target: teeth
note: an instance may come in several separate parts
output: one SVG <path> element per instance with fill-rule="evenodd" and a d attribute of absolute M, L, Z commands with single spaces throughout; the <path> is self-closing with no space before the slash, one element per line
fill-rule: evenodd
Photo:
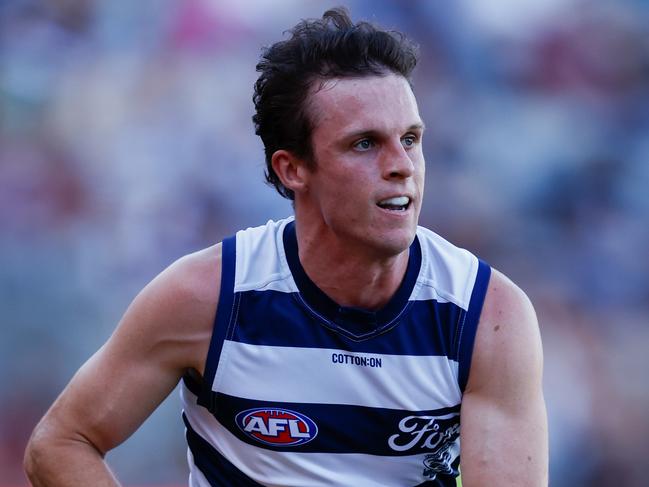
<path fill-rule="evenodd" d="M 398 197 L 395 197 L 383 200 L 379 202 L 379 205 L 386 206 L 405 206 L 410 202 L 410 198 L 406 196 L 402 196 Z"/>

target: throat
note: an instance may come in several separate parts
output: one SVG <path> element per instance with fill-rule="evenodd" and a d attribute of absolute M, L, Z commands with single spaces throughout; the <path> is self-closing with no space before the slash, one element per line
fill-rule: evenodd
<path fill-rule="evenodd" d="M 396 293 L 404 278 L 408 264 L 408 250 L 388 261 L 369 263 L 361 259 L 318 259 L 313 259 L 306 253 L 300 252 L 300 260 L 305 272 L 311 281 L 334 302 L 343 307 L 360 309 L 370 311 L 375 311 L 384 307 Z M 336 262 L 335 266 L 330 264 Z"/>

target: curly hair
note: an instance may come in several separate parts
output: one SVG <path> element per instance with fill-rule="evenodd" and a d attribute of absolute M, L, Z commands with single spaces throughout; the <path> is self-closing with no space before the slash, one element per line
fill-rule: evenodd
<path fill-rule="evenodd" d="M 391 72 L 402 76 L 410 82 L 412 72 L 417 63 L 418 49 L 416 45 L 399 32 L 385 30 L 366 22 L 353 23 L 346 9 L 339 7 L 324 12 L 322 19 L 303 20 L 288 31 L 290 38 L 276 43 L 264 49 L 256 70 L 261 73 L 254 86 L 253 100 L 256 112 L 253 118 L 256 134 L 260 136 L 264 145 L 266 164 L 265 180 L 284 197 L 293 200 L 294 193 L 282 184 L 271 164 L 272 155 L 278 150 L 283 149 L 306 161 L 310 168 L 315 168 L 311 139 L 314 126 L 308 112 L 308 96 L 314 81 L 323 81 L 334 78 L 384 75 Z"/>

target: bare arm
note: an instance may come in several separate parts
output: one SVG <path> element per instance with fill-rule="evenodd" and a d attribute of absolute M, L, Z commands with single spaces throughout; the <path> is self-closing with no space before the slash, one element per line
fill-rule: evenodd
<path fill-rule="evenodd" d="M 117 482 L 103 460 L 105 453 L 128 438 L 174 388 L 185 371 L 192 368 L 202 373 L 209 343 L 219 288 L 220 266 L 220 245 L 180 259 L 153 280 L 134 300 L 111 337 L 80 369 L 34 430 L 25 454 L 25 470 L 34 486 L 115 486 Z"/>
<path fill-rule="evenodd" d="M 542 388 L 542 348 L 535 312 L 529 300 L 521 290 L 499 272 L 493 271 L 477 333 L 468 383 L 464 395 L 461 414 L 461 468 L 464 487 L 544 486 L 548 484 L 548 453 L 547 420 Z"/>

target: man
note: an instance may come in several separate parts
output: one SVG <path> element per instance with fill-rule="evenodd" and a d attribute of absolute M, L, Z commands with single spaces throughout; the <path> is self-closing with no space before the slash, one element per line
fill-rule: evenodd
<path fill-rule="evenodd" d="M 321 21 L 303 21 L 291 31 L 292 37 L 268 48 L 257 68 L 262 73 L 255 86 L 255 126 L 265 145 L 268 181 L 294 202 L 295 217 L 243 231 L 217 245 L 180 259 L 157 277 L 136 297 L 111 338 L 79 371 L 36 428 L 26 452 L 26 470 L 34 485 L 116 485 L 102 457 L 133 433 L 181 379 L 192 486 L 225 485 L 351 485 L 374 486 L 454 485 L 460 464 L 464 486 L 534 486 L 547 484 L 547 424 L 541 385 L 542 353 L 535 313 L 526 295 L 502 274 L 417 224 L 424 190 L 423 124 L 408 80 L 416 62 L 416 50 L 405 38 L 364 23 L 353 24 L 344 10 L 326 11 Z"/>

